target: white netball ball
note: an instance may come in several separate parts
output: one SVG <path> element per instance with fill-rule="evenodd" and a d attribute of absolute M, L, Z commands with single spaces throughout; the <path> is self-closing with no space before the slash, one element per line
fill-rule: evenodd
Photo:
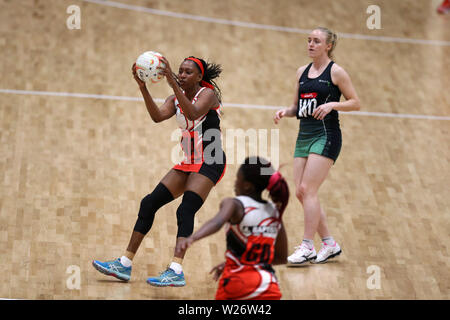
<path fill-rule="evenodd" d="M 139 78 L 143 81 L 147 83 L 156 83 L 162 80 L 164 76 L 161 74 L 161 70 L 157 69 L 160 67 L 164 68 L 165 66 L 164 62 L 160 61 L 163 56 L 160 53 L 152 51 L 147 51 L 142 54 L 137 58 L 136 63 L 136 72 Z"/>

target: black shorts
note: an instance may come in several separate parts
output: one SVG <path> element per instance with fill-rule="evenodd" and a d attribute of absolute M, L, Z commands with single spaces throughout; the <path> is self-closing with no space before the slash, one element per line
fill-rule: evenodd
<path fill-rule="evenodd" d="M 226 169 L 226 156 L 223 151 L 223 160 L 216 163 L 210 163 L 205 162 L 199 163 L 188 163 L 182 162 L 173 167 L 173 169 L 185 172 L 196 172 L 208 178 L 216 185 L 222 178 L 225 173 Z"/>

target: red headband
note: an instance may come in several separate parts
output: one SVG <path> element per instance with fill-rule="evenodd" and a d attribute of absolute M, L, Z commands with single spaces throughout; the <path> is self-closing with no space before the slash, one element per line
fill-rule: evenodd
<path fill-rule="evenodd" d="M 189 57 L 184 60 L 190 60 L 194 62 L 195 62 L 200 69 L 202 74 L 202 79 L 204 75 L 204 70 L 203 63 L 198 59 L 193 57 Z M 211 84 L 203 80 L 201 82 L 201 86 L 210 88 L 210 89 L 214 90 L 214 86 Z"/>
<path fill-rule="evenodd" d="M 188 57 L 190 58 L 186 58 L 185 60 L 189 60 L 193 61 L 197 64 L 201 71 L 202 75 L 203 78 L 204 74 L 204 68 L 202 63 L 199 59 L 192 57 Z"/>
<path fill-rule="evenodd" d="M 266 189 L 270 191 L 273 187 L 282 177 L 280 172 L 278 171 L 277 171 L 270 177 L 268 185 L 266 188 Z"/>

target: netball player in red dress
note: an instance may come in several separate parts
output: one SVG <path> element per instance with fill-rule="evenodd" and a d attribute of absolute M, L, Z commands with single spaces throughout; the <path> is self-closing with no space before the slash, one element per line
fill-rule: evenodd
<path fill-rule="evenodd" d="M 166 99 L 162 106 L 158 107 L 147 89 L 146 84 L 138 78 L 134 64 L 131 70 L 143 96 L 147 110 L 152 120 L 157 123 L 167 120 L 175 116 L 182 133 L 181 144 L 186 158 L 180 163 L 175 165 L 162 179 L 152 192 L 142 199 L 137 220 L 125 253 L 122 257 L 112 261 L 102 262 L 94 260 L 93 265 L 98 271 L 125 281 L 130 280 L 131 276 L 132 261 L 144 237 L 151 229 L 157 210 L 178 197 L 183 196 L 182 201 L 176 212 L 178 229 L 177 242 L 191 235 L 193 231 L 195 214 L 202 206 L 210 191 L 221 179 L 225 171 L 226 161 L 222 146 L 220 131 L 220 111 L 221 103 L 220 90 L 214 81 L 222 71 L 219 65 L 208 63 L 201 59 L 193 57 L 185 58 L 179 68 L 178 77 L 172 71 L 169 63 L 164 57 L 165 68 L 161 69 L 174 93 Z M 185 250 L 178 250 L 174 255 L 172 263 L 159 276 L 146 279 L 149 284 L 155 286 L 182 286 L 186 284 L 181 264 L 185 254 Z"/>
<path fill-rule="evenodd" d="M 287 205 L 289 197 L 289 190 L 286 182 L 279 172 L 275 172 L 268 161 L 258 157 L 250 157 L 245 160 L 238 171 L 235 183 L 235 189 L 236 197 L 224 199 L 216 216 L 207 222 L 196 232 L 189 237 L 178 242 L 176 250 L 183 252 L 193 243 L 220 230 L 223 225 L 227 224 L 226 238 L 227 244 L 226 261 L 211 269 L 216 280 L 220 277 L 219 285 L 216 295 L 217 300 L 229 299 L 234 300 L 276 300 L 282 297 L 272 264 L 285 264 L 287 256 L 287 238 L 282 219 L 282 215 Z M 263 200 L 261 195 L 264 189 L 269 190 L 269 194 L 272 201 Z"/>

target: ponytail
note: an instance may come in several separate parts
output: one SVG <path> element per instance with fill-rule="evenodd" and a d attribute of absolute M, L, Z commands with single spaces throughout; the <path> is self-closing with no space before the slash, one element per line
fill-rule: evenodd
<path fill-rule="evenodd" d="M 327 28 L 323 27 L 319 27 L 314 30 L 319 30 L 324 33 L 325 33 L 326 37 L 326 43 L 332 45 L 330 49 L 327 53 L 329 58 L 333 60 L 334 59 L 333 52 L 336 46 L 337 42 L 337 37 L 336 33 Z"/>
<path fill-rule="evenodd" d="M 277 171 L 270 177 L 269 182 L 266 188 L 269 192 L 269 195 L 274 203 L 276 204 L 277 208 L 281 215 L 282 215 L 288 203 L 289 199 L 289 189 L 288 185 L 286 181 L 279 171 Z"/>

